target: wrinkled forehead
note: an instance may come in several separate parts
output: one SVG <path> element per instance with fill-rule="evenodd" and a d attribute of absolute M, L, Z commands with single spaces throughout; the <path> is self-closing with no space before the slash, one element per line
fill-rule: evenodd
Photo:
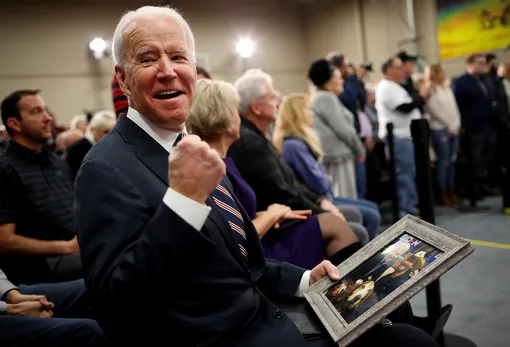
<path fill-rule="evenodd" d="M 125 48 L 128 57 L 132 58 L 147 51 L 164 51 L 175 50 L 184 51 L 189 54 L 190 50 L 188 43 L 186 31 L 182 22 L 175 18 L 167 16 L 159 16 L 147 18 L 139 18 L 131 25 L 126 34 Z"/>

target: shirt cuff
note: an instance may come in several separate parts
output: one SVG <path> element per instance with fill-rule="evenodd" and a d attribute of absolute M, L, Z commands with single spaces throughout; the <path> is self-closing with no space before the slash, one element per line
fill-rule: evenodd
<path fill-rule="evenodd" d="M 310 275 L 311 271 L 309 270 L 308 270 L 303 273 L 299 286 L 295 295 L 297 297 L 304 297 L 304 293 L 310 286 L 309 287 Z"/>
<path fill-rule="evenodd" d="M 163 202 L 180 217 L 198 231 L 201 230 L 211 210 L 210 206 L 203 205 L 181 194 L 170 188 L 168 188 L 163 198 Z"/>
<path fill-rule="evenodd" d="M 6 315 L 7 313 L 7 303 L 3 301 L 0 301 L 0 315 Z"/>

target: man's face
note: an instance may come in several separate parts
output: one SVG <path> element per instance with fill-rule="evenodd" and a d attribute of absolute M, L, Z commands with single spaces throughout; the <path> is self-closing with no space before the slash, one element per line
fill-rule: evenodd
<path fill-rule="evenodd" d="M 21 121 L 14 118 L 9 118 L 8 123 L 9 127 L 22 136 L 34 141 L 43 143 L 52 137 L 52 129 L 53 119 L 47 111 L 47 107 L 42 98 L 38 95 L 24 95 L 17 104 L 21 115 Z"/>
<path fill-rule="evenodd" d="M 133 29 L 126 38 L 125 49 L 125 68 L 116 66 L 117 77 L 123 91 L 130 99 L 130 106 L 155 123 L 167 129 L 179 132 L 184 128 L 184 124 L 192 104 L 194 97 L 197 77 L 195 64 L 187 42 L 186 32 L 178 20 L 166 17 L 143 19 L 138 20 Z"/>
<path fill-rule="evenodd" d="M 345 58 L 342 63 L 341 66 L 338 67 L 338 69 L 341 75 L 341 77 L 345 79 L 346 78 L 349 76 L 349 63 L 347 59 L 348 58 Z"/>
<path fill-rule="evenodd" d="M 393 62 L 392 66 L 388 69 L 389 75 L 393 77 L 391 79 L 399 81 L 405 78 L 405 75 L 402 62 L 400 59 L 396 58 Z"/>
<path fill-rule="evenodd" d="M 265 95 L 252 103 L 252 110 L 258 117 L 267 122 L 273 122 L 276 120 L 276 116 L 279 103 L 279 99 L 274 88 L 272 84 L 268 82 L 264 82 L 264 86 L 267 91 Z"/>
<path fill-rule="evenodd" d="M 477 57 L 473 63 L 468 66 L 468 70 L 474 75 L 479 76 L 485 74 L 487 71 L 486 61 L 485 57 Z"/>
<path fill-rule="evenodd" d="M 405 77 L 408 77 L 412 75 L 413 74 L 416 63 L 415 61 L 411 60 L 404 62 L 403 65 L 403 70 Z"/>

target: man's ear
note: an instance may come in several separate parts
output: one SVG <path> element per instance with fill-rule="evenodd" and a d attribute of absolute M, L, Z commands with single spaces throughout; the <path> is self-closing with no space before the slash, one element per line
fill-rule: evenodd
<path fill-rule="evenodd" d="M 18 119 L 14 117 L 11 117 L 7 119 L 7 122 L 6 126 L 15 132 L 21 132 L 21 121 Z"/>
<path fill-rule="evenodd" d="M 119 83 L 120 88 L 125 95 L 130 96 L 131 96 L 131 92 L 126 82 L 126 78 L 125 69 L 119 65 L 115 65 L 115 71 L 116 77 Z"/>
<path fill-rule="evenodd" d="M 258 115 L 260 115 L 260 104 L 258 102 L 252 101 L 250 104 L 250 110 L 253 114 Z"/>

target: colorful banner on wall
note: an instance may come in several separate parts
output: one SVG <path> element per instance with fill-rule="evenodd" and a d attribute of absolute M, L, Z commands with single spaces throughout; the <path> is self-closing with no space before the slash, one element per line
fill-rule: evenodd
<path fill-rule="evenodd" d="M 497 50 L 505 47 L 510 44 L 510 0 L 437 0 L 437 6 L 438 10 L 437 14 L 438 36 L 440 51 L 440 55 L 442 60 L 450 59 L 478 52 L 483 52 Z"/>

